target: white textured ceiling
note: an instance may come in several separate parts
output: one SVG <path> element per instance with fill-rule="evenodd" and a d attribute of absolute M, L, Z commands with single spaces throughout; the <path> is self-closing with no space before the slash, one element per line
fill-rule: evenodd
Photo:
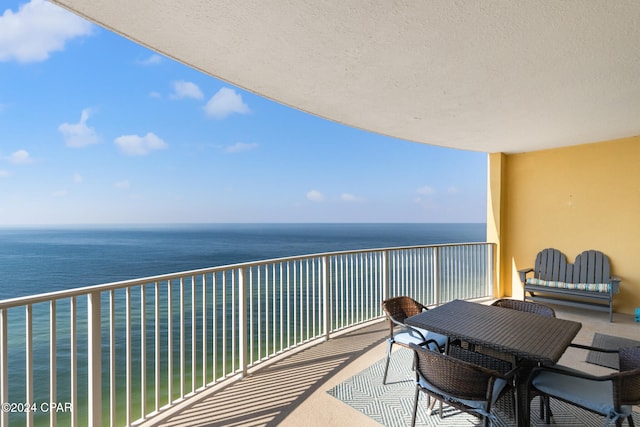
<path fill-rule="evenodd" d="M 292 0 L 52 0 L 57 3 L 113 31 L 205 73 L 284 104 L 351 126 L 413 141 L 468 150 L 514 153 L 640 135 L 640 1 L 577 0 L 545 1 L 534 0 L 474 1 L 434 0 L 396 1 L 332 0 L 324 1 Z"/>

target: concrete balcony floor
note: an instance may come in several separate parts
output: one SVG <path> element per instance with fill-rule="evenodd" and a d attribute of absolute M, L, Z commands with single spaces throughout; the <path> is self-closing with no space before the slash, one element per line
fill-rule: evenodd
<path fill-rule="evenodd" d="M 349 332 L 285 357 L 256 371 L 243 379 L 218 390 L 208 390 L 190 398 L 182 404 L 144 424 L 146 426 L 318 426 L 379 426 L 376 422 L 328 394 L 328 390 L 361 371 L 384 357 L 386 349 L 387 322 L 378 322 L 363 328 Z M 640 340 L 640 323 L 635 323 L 632 315 L 615 313 L 613 323 L 608 322 L 608 314 L 581 309 L 554 306 L 558 317 L 581 322 L 583 326 L 574 342 L 590 345 L 595 332 Z M 584 362 L 587 354 L 584 350 L 569 348 L 559 362 L 597 375 L 608 373 L 612 370 Z"/>

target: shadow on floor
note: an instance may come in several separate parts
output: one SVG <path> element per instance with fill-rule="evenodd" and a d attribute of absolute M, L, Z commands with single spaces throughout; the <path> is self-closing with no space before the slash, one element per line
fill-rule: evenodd
<path fill-rule="evenodd" d="M 372 326 L 345 334 L 287 357 L 244 378 L 207 397 L 200 399 L 193 397 L 194 402 L 175 415 L 148 425 L 163 426 L 276 426 L 284 420 L 286 416 L 337 373 L 360 356 L 381 343 L 387 330 L 387 324 L 383 322 Z"/>

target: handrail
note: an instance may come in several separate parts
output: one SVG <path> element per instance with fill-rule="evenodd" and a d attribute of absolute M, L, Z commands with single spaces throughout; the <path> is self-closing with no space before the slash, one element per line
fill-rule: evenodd
<path fill-rule="evenodd" d="M 489 243 L 464 243 L 341 251 L 262 260 L 153 276 L 9 299 L 0 301 L 0 399 L 5 403 L 28 403 L 36 406 L 9 408 L 34 410 L 0 413 L 0 427 L 18 419 L 28 426 L 36 423 L 82 425 L 131 425 L 149 418 L 178 402 L 211 386 L 242 375 L 269 359 L 346 328 L 382 318 L 381 301 L 390 296 L 405 294 L 432 305 L 452 299 L 466 299 L 492 296 L 495 246 Z M 56 413 L 48 410 L 52 400 L 63 406 Z M 49 389 L 33 385 L 49 382 Z"/>

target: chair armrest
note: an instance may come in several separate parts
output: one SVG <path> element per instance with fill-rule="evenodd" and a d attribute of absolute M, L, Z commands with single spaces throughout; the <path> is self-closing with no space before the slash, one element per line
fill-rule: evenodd
<path fill-rule="evenodd" d="M 420 307 L 421 311 L 427 311 L 428 309 L 429 308 L 421 303 L 418 303 L 419 307 Z"/>
<path fill-rule="evenodd" d="M 617 353 L 620 351 L 617 349 L 608 349 L 596 347 L 585 345 L 574 343 L 570 343 L 569 346 L 570 347 L 576 348 L 605 353 Z"/>
<path fill-rule="evenodd" d="M 388 315 L 387 316 L 387 317 L 391 323 L 392 323 L 398 326 L 403 327 L 409 327 L 409 325 L 407 325 L 404 323 L 399 321 Z"/>
<path fill-rule="evenodd" d="M 430 349 L 436 351 L 441 351 L 441 349 L 439 345 L 435 340 L 431 339 L 429 339 L 420 344 L 420 346 L 429 348 Z"/>
<path fill-rule="evenodd" d="M 403 328 L 412 330 L 419 334 L 423 339 L 423 341 L 427 339 L 426 338 L 418 329 L 411 326 L 407 324 L 397 320 L 390 316 L 387 316 L 387 317 L 391 323 L 398 326 Z"/>
<path fill-rule="evenodd" d="M 523 369 L 519 367 L 514 367 L 514 368 L 507 372 L 503 374 L 502 373 L 503 378 L 509 381 L 510 381 Z"/>
<path fill-rule="evenodd" d="M 393 336 L 393 325 L 406 329 L 408 329 L 412 331 L 422 338 L 421 339 L 420 345 L 423 346 L 427 345 L 427 343 L 434 343 L 436 348 L 441 351 L 440 347 L 434 339 L 427 340 L 424 334 L 420 330 L 405 323 L 399 321 L 387 315 L 387 317 L 391 323 L 390 328 L 390 336 Z"/>
<path fill-rule="evenodd" d="M 524 269 L 518 270 L 519 276 L 522 283 L 524 285 L 526 281 L 526 275 L 529 273 L 533 272 L 535 270 L 532 268 L 528 268 Z"/>
<path fill-rule="evenodd" d="M 397 326 L 404 328 L 409 326 L 395 319 L 391 316 L 387 314 L 386 316 L 389 322 L 389 336 L 393 338 L 394 332 L 394 327 Z"/>
<path fill-rule="evenodd" d="M 602 376 L 598 376 L 581 371 L 576 370 L 555 365 L 556 366 L 546 366 L 533 368 L 530 374 L 529 379 L 529 384 L 534 379 L 537 374 L 544 371 L 572 377 L 581 378 L 594 381 L 610 381 L 620 374 L 618 372 Z"/>

